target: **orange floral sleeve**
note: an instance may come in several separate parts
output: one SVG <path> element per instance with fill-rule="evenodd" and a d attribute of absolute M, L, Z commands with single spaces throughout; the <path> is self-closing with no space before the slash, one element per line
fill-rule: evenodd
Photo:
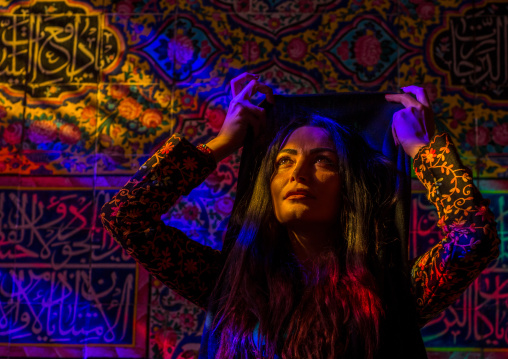
<path fill-rule="evenodd" d="M 428 191 L 428 198 L 437 208 L 439 219 L 438 225 L 445 235 L 440 242 L 428 251 L 414 260 L 411 269 L 412 288 L 415 295 L 420 327 L 422 326 L 455 301 L 491 261 L 499 256 L 499 242 L 493 213 L 488 209 L 489 201 L 484 199 L 473 183 L 470 170 L 464 167 L 450 138 L 445 132 L 435 136 L 429 145 L 421 148 L 414 160 L 414 167 L 416 175 Z"/>
<path fill-rule="evenodd" d="M 104 226 L 133 258 L 161 281 L 184 297 L 205 309 L 223 264 L 221 252 L 191 240 L 180 230 L 165 225 L 161 218 L 182 194 L 187 194 L 198 185 L 217 167 L 212 154 L 201 151 L 176 133 L 146 162 L 126 185 L 102 208 L 101 219 Z"/>

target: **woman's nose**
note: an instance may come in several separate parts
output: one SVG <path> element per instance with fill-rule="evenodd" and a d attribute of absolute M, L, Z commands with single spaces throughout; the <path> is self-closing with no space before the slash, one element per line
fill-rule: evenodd
<path fill-rule="evenodd" d="M 292 173 L 291 177 L 291 181 L 307 181 L 309 178 L 309 171 L 308 167 L 305 162 L 306 161 L 298 161 Z"/>

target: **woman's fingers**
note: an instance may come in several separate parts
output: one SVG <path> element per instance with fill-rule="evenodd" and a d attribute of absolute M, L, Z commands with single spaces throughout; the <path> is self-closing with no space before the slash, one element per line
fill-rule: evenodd
<path fill-rule="evenodd" d="M 274 103 L 273 90 L 267 85 L 263 84 L 256 80 L 251 80 L 245 87 L 234 99 L 249 101 L 257 92 L 265 94 L 268 101 L 273 104 Z"/>
<path fill-rule="evenodd" d="M 263 130 L 266 126 L 266 114 L 264 109 L 258 106 L 252 104 L 249 100 L 258 92 L 265 94 L 268 101 L 273 103 L 273 91 L 269 86 L 265 85 L 254 79 L 252 79 L 235 98 L 236 103 L 242 106 L 242 111 L 247 121 L 253 129 L 256 138 Z"/>
<path fill-rule="evenodd" d="M 244 73 L 236 77 L 231 80 L 231 85 L 233 99 L 234 98 L 241 92 L 244 87 L 246 83 L 259 79 L 259 75 L 248 73 Z"/>
<path fill-rule="evenodd" d="M 416 96 L 416 100 L 422 104 L 427 107 L 430 107 L 430 101 L 426 92 L 425 89 L 414 85 L 410 85 L 412 86 L 403 87 L 402 90 L 406 93 L 410 93 Z"/>
<path fill-rule="evenodd" d="M 384 97 L 389 101 L 400 103 L 407 107 L 413 106 L 416 107 L 422 105 L 426 107 L 430 107 L 430 101 L 426 92 L 425 89 L 414 85 L 409 86 L 401 88 L 406 94 L 389 94 Z M 408 94 L 412 94 L 416 96 L 416 99 L 410 95 Z"/>
<path fill-rule="evenodd" d="M 404 108 L 397 111 L 393 114 L 392 128 L 392 132 L 395 143 L 402 145 L 406 153 L 412 157 L 414 157 L 420 148 L 424 145 L 428 143 L 434 132 L 435 128 L 433 114 L 428 97 L 424 89 L 416 86 L 409 86 L 402 89 L 405 93 L 403 94 L 394 94 L 386 95 L 385 98 L 389 101 L 402 104 Z"/>
<path fill-rule="evenodd" d="M 234 97 L 229 105 L 227 113 L 221 128 L 216 138 L 209 142 L 210 147 L 216 156 L 216 159 L 221 160 L 243 146 L 249 128 L 252 128 L 255 139 L 262 134 L 266 126 L 266 114 L 264 109 L 249 102 L 257 92 L 265 94 L 268 101 L 273 102 L 273 91 L 269 86 L 259 83 L 259 76 L 253 74 L 245 73 L 231 80 L 231 90 Z"/>
<path fill-rule="evenodd" d="M 266 85 L 260 83 L 258 87 L 257 86 L 257 91 L 265 95 L 268 102 L 272 104 L 276 103 L 275 102 L 272 88 Z"/>
<path fill-rule="evenodd" d="M 235 98 L 235 99 L 240 100 L 244 100 L 249 101 L 257 92 L 257 87 L 262 84 L 260 84 L 257 80 L 251 80 Z"/>
<path fill-rule="evenodd" d="M 249 101 L 257 92 L 264 94 L 269 102 L 273 104 L 274 102 L 273 90 L 268 86 L 259 82 L 259 75 L 252 74 L 248 73 L 244 73 L 231 81 L 232 92 L 233 98 L 238 98 Z"/>
<path fill-rule="evenodd" d="M 427 130 L 430 136 L 433 136 L 435 130 L 435 126 L 433 118 L 433 114 L 432 110 L 429 105 L 430 102 L 424 89 L 416 86 L 409 86 L 404 88 L 408 93 L 404 94 L 391 94 L 385 95 L 386 100 L 393 102 L 400 103 L 406 108 L 411 108 L 422 113 L 424 119 L 424 123 Z M 415 95 L 418 97 L 416 99 L 409 94 L 410 93 Z M 424 102 L 421 102 L 422 98 Z"/>
<path fill-rule="evenodd" d="M 408 94 L 387 94 L 386 96 L 385 94 L 385 99 L 391 102 L 401 103 L 404 107 L 408 108 L 409 107 L 420 107 L 424 104 L 420 103 L 417 99 Z"/>

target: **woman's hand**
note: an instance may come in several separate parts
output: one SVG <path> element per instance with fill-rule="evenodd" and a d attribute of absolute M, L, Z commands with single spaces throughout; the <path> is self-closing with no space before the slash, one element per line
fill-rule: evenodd
<path fill-rule="evenodd" d="M 257 92 L 265 94 L 267 99 L 270 103 L 274 103 L 273 92 L 270 87 L 259 82 L 259 76 L 254 74 L 244 73 L 231 81 L 233 99 L 230 104 L 227 114 L 221 129 L 216 138 L 210 141 L 207 145 L 212 151 L 217 163 L 243 146 L 248 127 L 252 127 L 255 138 L 263 131 L 266 124 L 265 110 L 251 103 L 250 100 Z M 245 83 L 248 83 L 244 88 Z"/>
<path fill-rule="evenodd" d="M 405 108 L 394 113 L 392 125 L 392 132 L 396 145 L 401 144 L 405 152 L 410 156 L 414 158 L 422 146 L 427 145 L 434 134 L 435 128 L 434 117 L 428 97 L 424 89 L 414 85 L 402 88 L 404 94 L 392 94 L 384 96 L 388 101 L 401 103 Z M 411 94 L 416 95 L 415 99 Z"/>

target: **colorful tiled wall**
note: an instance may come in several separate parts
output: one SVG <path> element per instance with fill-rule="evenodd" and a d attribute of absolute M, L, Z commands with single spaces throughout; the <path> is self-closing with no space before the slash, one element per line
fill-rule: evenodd
<path fill-rule="evenodd" d="M 256 73 L 279 94 L 325 93 L 348 91 L 397 91 L 402 85 L 421 84 L 428 90 L 437 119 L 437 127 L 450 133 L 484 194 L 491 199 L 502 242 L 501 255 L 453 306 L 422 330 L 430 358 L 508 358 L 508 261 L 505 254 L 508 237 L 508 5 L 507 1 L 465 0 L 82 0 L 0 0 L 0 357 L 78 358 L 85 357 L 159 358 L 193 358 L 198 351 L 205 313 L 168 289 L 137 266 L 102 229 L 97 211 L 126 181 L 168 135 L 177 131 L 194 143 L 205 142 L 219 132 L 230 98 L 229 80 L 245 71 Z M 191 238 L 219 249 L 235 195 L 239 155 L 226 158 L 203 184 L 179 202 L 164 221 L 185 231 Z M 411 255 L 416 255 L 440 239 L 435 212 L 415 182 L 411 228 Z"/>

